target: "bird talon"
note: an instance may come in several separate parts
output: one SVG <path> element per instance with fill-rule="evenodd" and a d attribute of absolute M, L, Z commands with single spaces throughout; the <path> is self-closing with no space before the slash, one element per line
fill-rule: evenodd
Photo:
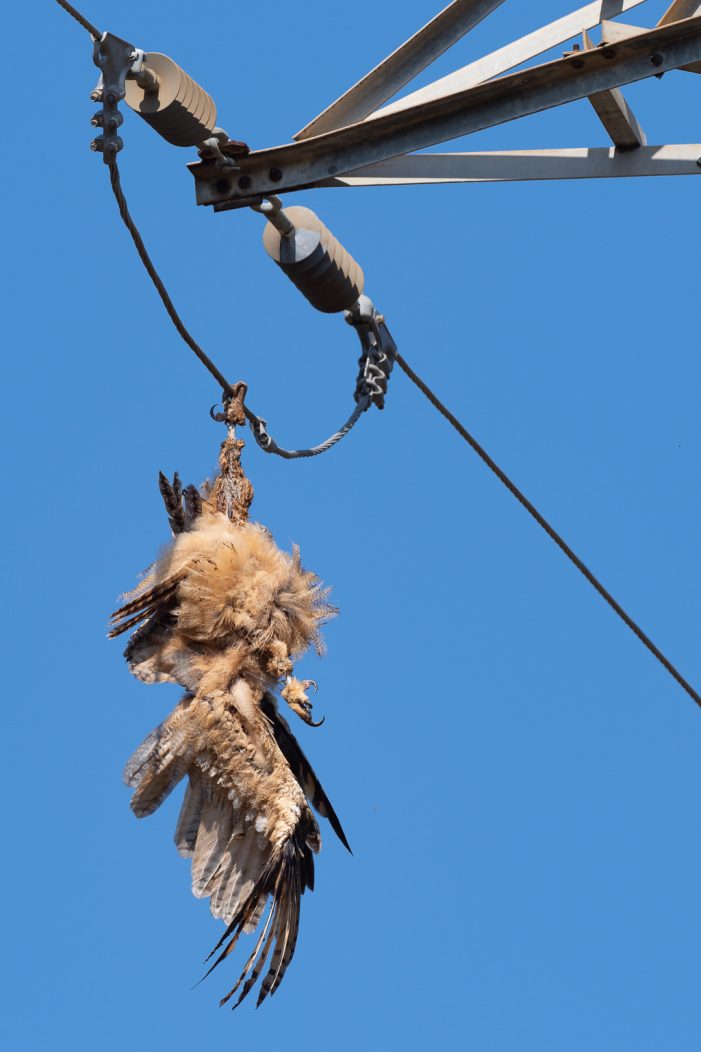
<path fill-rule="evenodd" d="M 284 688 L 280 694 L 295 714 L 299 716 L 308 726 L 319 727 L 324 723 L 324 717 L 320 722 L 315 722 L 312 717 L 312 705 L 305 692 L 311 685 L 318 691 L 318 686 L 313 680 L 299 681 L 292 677 L 288 677 Z"/>

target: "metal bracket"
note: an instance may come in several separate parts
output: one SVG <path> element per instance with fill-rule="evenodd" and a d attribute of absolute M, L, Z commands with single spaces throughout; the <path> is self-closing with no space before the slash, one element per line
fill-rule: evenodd
<path fill-rule="evenodd" d="M 103 159 L 107 164 L 123 147 L 123 142 L 117 131 L 123 122 L 123 115 L 119 112 L 118 105 L 125 95 L 127 75 L 133 70 L 134 64 L 143 59 L 143 52 L 138 51 L 133 44 L 106 32 L 100 40 L 95 41 L 93 57 L 94 63 L 101 71 L 98 84 L 90 96 L 93 101 L 102 103 L 102 108 L 91 118 L 91 124 L 103 132 L 90 142 L 92 151 L 103 153 Z"/>
<path fill-rule="evenodd" d="M 239 171 L 240 167 L 232 156 L 225 154 L 222 150 L 222 146 L 230 142 L 228 134 L 221 128 L 215 127 L 211 136 L 198 145 L 198 154 L 203 161 L 212 161 L 217 169 L 228 169 L 232 171 Z M 245 144 L 240 144 L 247 150 Z"/>
<path fill-rule="evenodd" d="M 355 399 L 358 403 L 365 397 L 379 409 L 383 409 L 389 379 L 397 352 L 397 347 L 386 325 L 384 315 L 378 312 L 370 298 L 362 294 L 353 306 L 344 315 L 346 322 L 356 329 L 362 346 L 362 354 L 359 360 L 360 370 L 356 385 Z"/>

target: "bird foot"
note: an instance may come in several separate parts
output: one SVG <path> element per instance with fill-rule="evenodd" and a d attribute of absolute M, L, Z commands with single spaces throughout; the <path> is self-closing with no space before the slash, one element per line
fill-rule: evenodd
<path fill-rule="evenodd" d="M 312 718 L 312 705 L 306 693 L 312 686 L 317 693 L 319 687 L 314 680 L 300 681 L 293 677 L 288 676 L 281 695 L 292 710 L 309 726 L 318 727 L 324 723 L 324 718 L 318 722 L 314 722 Z"/>

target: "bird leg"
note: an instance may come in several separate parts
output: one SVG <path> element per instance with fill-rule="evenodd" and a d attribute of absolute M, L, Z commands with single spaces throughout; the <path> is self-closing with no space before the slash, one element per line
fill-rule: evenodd
<path fill-rule="evenodd" d="M 227 425 L 227 437 L 221 447 L 219 459 L 220 474 L 214 483 L 209 499 L 210 506 L 227 515 L 232 522 L 238 525 L 248 521 L 248 511 L 253 498 L 253 487 L 244 472 L 241 462 L 241 453 L 245 444 L 242 439 L 236 437 L 235 427 L 246 425 L 244 401 L 247 388 L 245 384 L 238 383 L 232 396 L 226 401 L 224 418 Z"/>
<path fill-rule="evenodd" d="M 281 692 L 282 697 L 296 714 L 309 726 L 318 727 L 324 723 L 324 718 L 318 722 L 314 722 L 312 718 L 312 705 L 305 692 L 313 686 L 316 693 L 318 686 L 314 680 L 301 681 L 288 675 L 285 686 Z"/>

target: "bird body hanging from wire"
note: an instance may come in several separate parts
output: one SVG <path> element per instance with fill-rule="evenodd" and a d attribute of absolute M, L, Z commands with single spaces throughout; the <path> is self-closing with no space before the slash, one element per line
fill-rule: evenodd
<path fill-rule="evenodd" d="M 259 929 L 268 903 L 269 911 L 241 977 L 221 1003 L 240 990 L 237 1005 L 249 992 L 269 961 L 257 1003 L 276 990 L 294 953 L 298 934 L 301 894 L 315 883 L 313 855 L 321 848 L 319 828 L 311 808 L 327 818 L 346 848 L 348 843 L 331 804 L 277 705 L 276 689 L 297 715 L 314 727 L 307 691 L 312 683 L 293 677 L 293 662 L 311 646 L 321 649 L 320 626 L 334 611 L 314 574 L 303 569 L 298 551 L 282 553 L 263 526 L 247 521 L 253 490 L 239 463 L 243 442 L 235 437 L 234 424 L 243 423 L 243 388 L 225 406 L 229 433 L 220 453 L 220 475 L 201 492 L 161 476 L 161 488 L 174 539 L 124 605 L 113 615 L 111 637 L 136 628 L 124 653 L 132 673 L 143 682 L 175 682 L 188 691 L 176 708 L 133 754 L 125 770 L 125 781 L 134 790 L 131 807 L 138 818 L 153 813 L 182 779 L 189 779 L 174 839 L 179 852 L 192 860 L 192 891 L 198 897 L 209 897 L 211 912 L 227 924 L 213 968 L 232 952 L 241 934 Z"/>

